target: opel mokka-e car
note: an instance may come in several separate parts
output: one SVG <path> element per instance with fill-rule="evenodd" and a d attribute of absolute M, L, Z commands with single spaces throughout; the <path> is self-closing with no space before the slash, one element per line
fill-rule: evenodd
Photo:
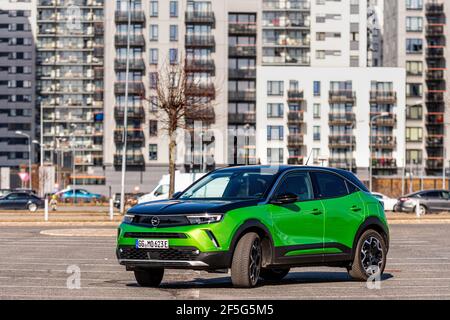
<path fill-rule="evenodd" d="M 231 269 L 231 279 L 234 287 L 255 287 L 260 279 L 279 281 L 288 274 L 290 268 L 306 266 L 330 266 L 346 268 L 354 279 L 365 281 L 371 276 L 384 273 L 389 245 L 389 232 L 383 206 L 352 173 L 342 170 L 317 167 L 282 166 L 278 167 L 262 166 L 249 166 L 222 169 L 214 171 L 171 199 L 138 205 L 128 211 L 118 231 L 117 258 L 128 271 L 133 271 L 138 285 L 150 287 L 160 286 L 165 269 L 190 269 L 222 272 Z"/>

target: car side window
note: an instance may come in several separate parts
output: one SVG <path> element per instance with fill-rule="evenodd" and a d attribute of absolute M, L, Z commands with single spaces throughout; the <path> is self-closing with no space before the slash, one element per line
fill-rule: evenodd
<path fill-rule="evenodd" d="M 345 196 L 349 194 L 347 188 L 345 180 L 338 176 L 334 174 L 325 172 L 313 172 L 317 186 L 317 190 L 319 198 L 334 198 L 341 197 Z"/>
<path fill-rule="evenodd" d="M 308 173 L 295 173 L 287 176 L 282 182 L 276 193 L 276 197 L 285 194 L 294 194 L 298 197 L 299 201 L 306 201 L 314 199 L 314 194 L 311 182 Z"/>
<path fill-rule="evenodd" d="M 356 186 L 349 182 L 345 180 L 345 181 L 349 194 L 355 193 L 360 191 Z M 380 199 L 382 199 L 382 196 L 379 196 Z"/>
<path fill-rule="evenodd" d="M 437 191 L 433 191 L 431 192 L 427 192 L 422 194 L 422 197 L 427 198 L 441 198 L 441 193 Z"/>
<path fill-rule="evenodd" d="M 442 191 L 441 194 L 441 198 L 443 198 L 445 200 L 449 200 L 450 196 L 450 193 L 446 191 Z"/>

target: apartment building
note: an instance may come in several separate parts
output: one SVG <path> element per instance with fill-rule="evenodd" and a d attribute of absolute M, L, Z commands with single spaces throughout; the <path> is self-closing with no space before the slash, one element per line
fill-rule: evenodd
<path fill-rule="evenodd" d="M 23 134 L 31 136 L 33 140 L 36 130 L 35 119 L 36 115 L 35 110 L 35 43 L 34 39 L 35 31 L 35 1 L 15 1 L 5 0 L 0 2 L 0 136 L 0 167 L 2 171 L 1 188 L 20 187 L 19 177 L 11 172 L 16 172 L 20 165 L 28 166 L 29 158 L 36 159 L 34 147 L 30 155 L 28 146 L 30 142 L 26 136 L 15 134 L 20 130 Z"/>
<path fill-rule="evenodd" d="M 103 166 L 103 129 L 104 107 L 103 103 L 104 77 L 104 0 L 37 0 L 37 93 L 39 98 L 37 107 L 41 115 L 41 133 L 42 159 L 45 165 L 57 167 L 56 180 L 58 185 L 78 184 L 105 185 L 104 174 L 97 174 L 93 168 Z"/>
<path fill-rule="evenodd" d="M 384 0 L 368 0 L 368 8 L 367 12 L 368 20 L 367 30 L 368 36 L 368 67 L 379 67 L 383 66 L 383 43 L 384 21 Z"/>
<path fill-rule="evenodd" d="M 401 174 L 405 155 L 404 151 L 405 88 L 404 84 L 405 74 L 401 68 L 302 68 L 266 67 L 258 68 L 258 106 L 257 121 L 258 131 L 256 147 L 262 164 L 281 164 L 304 165 L 309 160 L 310 165 L 322 165 L 345 169 L 357 173 L 361 179 L 367 180 L 371 160 L 374 175 L 381 176 Z"/>
<path fill-rule="evenodd" d="M 397 66 L 405 68 L 407 73 L 406 85 L 407 105 L 406 138 L 407 167 L 411 170 L 418 167 L 420 175 L 440 176 L 447 166 L 450 155 L 445 149 L 448 144 L 446 133 L 449 116 L 447 111 L 448 105 L 448 92 L 446 84 L 448 84 L 448 74 L 446 68 L 446 59 L 450 57 L 448 48 L 446 44 L 446 36 L 449 31 L 446 20 L 450 15 L 450 4 L 446 1 L 404 0 L 400 1 L 385 1 L 385 40 L 384 57 L 386 66 Z"/>

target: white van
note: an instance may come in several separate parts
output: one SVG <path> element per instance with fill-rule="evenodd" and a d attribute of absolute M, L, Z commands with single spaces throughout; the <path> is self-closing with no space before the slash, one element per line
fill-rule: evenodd
<path fill-rule="evenodd" d="M 161 200 L 165 200 L 169 198 L 170 175 L 164 175 L 156 187 L 150 193 L 143 196 L 138 199 L 138 204 Z M 206 175 L 205 173 L 182 173 L 177 171 L 175 175 L 175 192 L 181 192 L 187 188 L 196 181 Z"/>

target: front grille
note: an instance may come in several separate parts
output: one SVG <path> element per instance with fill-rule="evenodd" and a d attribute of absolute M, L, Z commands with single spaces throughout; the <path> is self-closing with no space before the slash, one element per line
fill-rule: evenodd
<path fill-rule="evenodd" d="M 151 226 L 149 227 L 158 228 L 173 227 L 190 225 L 189 221 L 186 217 L 181 215 L 175 216 L 166 216 L 160 215 L 156 216 L 152 215 L 136 215 L 133 220 L 133 224 L 138 225 Z M 154 223 L 154 218 L 157 218 L 158 223 L 156 226 Z"/>
<path fill-rule="evenodd" d="M 193 261 L 198 258 L 197 249 L 195 248 L 181 248 L 159 249 L 139 249 L 132 247 L 120 247 L 119 250 L 119 259 L 124 260 L 161 260 L 184 261 Z"/>
<path fill-rule="evenodd" d="M 128 232 L 126 233 L 125 234 L 125 238 L 132 238 L 153 239 L 184 239 L 188 237 L 185 234 L 181 233 L 165 233 L 145 232 Z"/>

